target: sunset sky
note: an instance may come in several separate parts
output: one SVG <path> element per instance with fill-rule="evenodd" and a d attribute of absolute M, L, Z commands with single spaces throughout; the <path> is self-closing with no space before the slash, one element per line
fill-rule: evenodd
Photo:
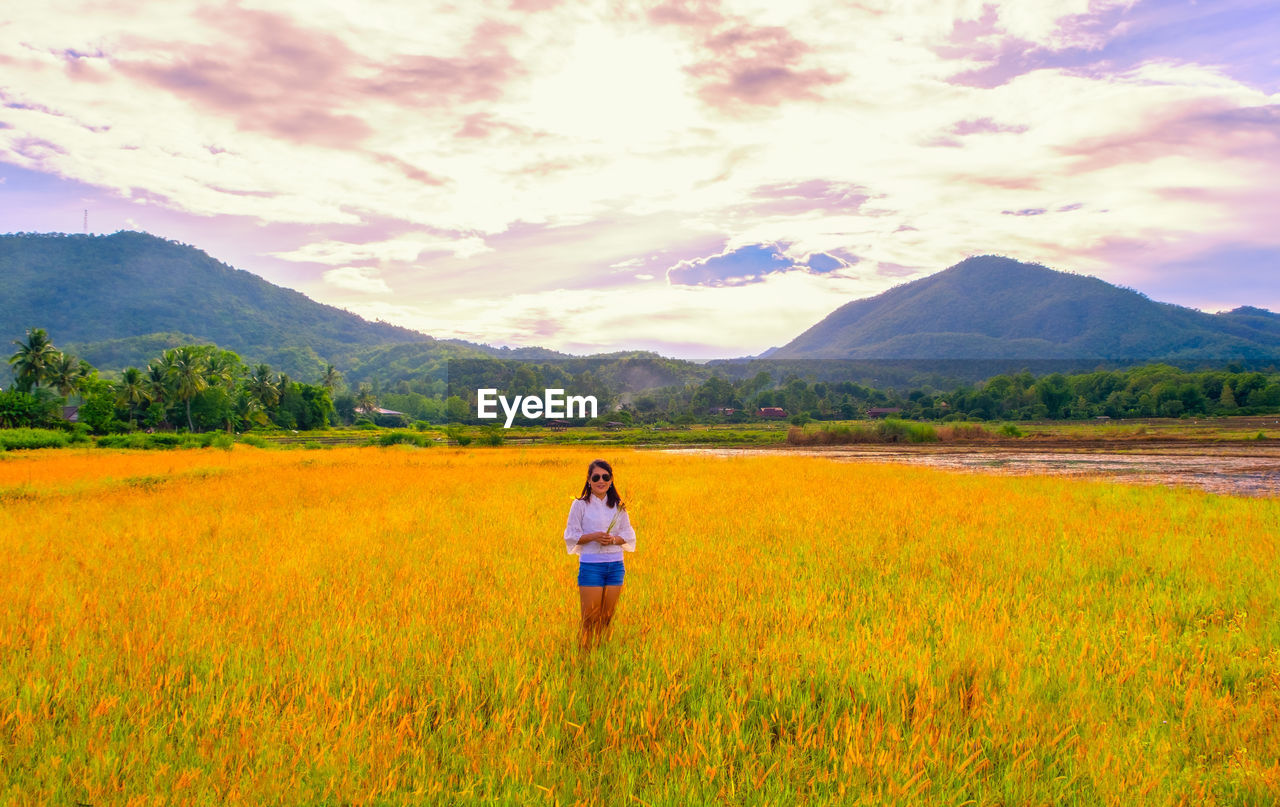
<path fill-rule="evenodd" d="M 581 353 L 638 348 L 694 359 L 748 355 L 784 343 L 843 303 L 943 269 L 972 254 L 996 253 L 1101 278 L 1162 300 L 1214 311 L 1246 304 L 1280 310 L 1280 10 L 1274 0 L 966 2 L 556 2 L 552 0 L 469 2 L 68 2 L 6 3 L 0 14 L 0 231 L 81 231 L 86 208 L 91 233 L 135 229 L 193 244 L 217 258 L 332 305 L 443 337 Z"/>

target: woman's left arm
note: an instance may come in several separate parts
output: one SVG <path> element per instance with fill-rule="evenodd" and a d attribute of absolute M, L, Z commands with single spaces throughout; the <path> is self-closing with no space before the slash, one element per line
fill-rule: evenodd
<path fill-rule="evenodd" d="M 618 522 L 615 526 L 615 534 L 622 539 L 621 545 L 625 551 L 633 552 L 636 551 L 636 535 L 634 529 L 630 523 L 628 511 L 624 509 L 619 514 Z"/>

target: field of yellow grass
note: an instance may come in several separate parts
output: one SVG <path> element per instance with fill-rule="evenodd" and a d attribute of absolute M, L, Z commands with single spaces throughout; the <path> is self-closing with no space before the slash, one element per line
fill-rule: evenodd
<path fill-rule="evenodd" d="M 609 453 L 639 536 L 610 642 L 585 655 L 577 649 L 576 563 L 560 540 L 567 509 L 596 450 L 396 448 L 278 451 L 118 452 L 69 449 L 0 456 L 0 805 L 541 804 L 1271 804 L 1280 782 L 1280 502 L 1049 478 L 967 476 L 922 468 L 836 463 L 813 457 L 720 457 L 617 450 Z"/>

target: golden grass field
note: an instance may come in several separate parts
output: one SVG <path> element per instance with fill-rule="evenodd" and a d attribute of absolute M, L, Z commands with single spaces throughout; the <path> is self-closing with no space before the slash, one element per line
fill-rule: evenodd
<path fill-rule="evenodd" d="M 608 452 L 639 536 L 611 640 L 602 649 L 579 653 L 576 566 L 560 539 L 567 510 L 597 449 L 352 449 L 288 451 L 236 449 L 137 453 L 70 449 L 0 454 L 0 805 L 546 804 L 651 805 L 728 804 L 1273 804 L 1280 787 L 1280 502 L 1049 478 L 969 476 L 915 467 L 836 463 L 813 457 L 726 457 L 618 450 Z"/>

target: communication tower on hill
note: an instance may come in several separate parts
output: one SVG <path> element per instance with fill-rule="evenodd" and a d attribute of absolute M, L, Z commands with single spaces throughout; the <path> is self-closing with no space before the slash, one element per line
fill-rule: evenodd
<path fill-rule="evenodd" d="M 85 208 L 83 218 L 83 233 L 87 235 L 88 219 L 88 212 Z"/>

